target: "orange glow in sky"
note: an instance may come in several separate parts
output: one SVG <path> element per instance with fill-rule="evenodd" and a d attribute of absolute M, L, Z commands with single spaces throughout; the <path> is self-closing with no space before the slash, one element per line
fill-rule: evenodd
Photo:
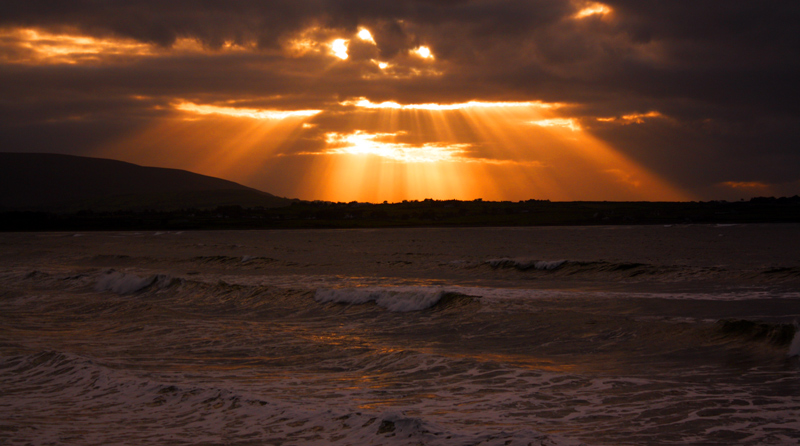
<path fill-rule="evenodd" d="M 537 198 L 560 200 L 678 200 L 690 198 L 585 131 L 580 119 L 566 115 L 567 104 L 534 101 L 487 101 L 404 103 L 391 100 L 375 102 L 366 97 L 351 97 L 328 103 L 319 109 L 261 108 L 238 106 L 235 100 L 211 103 L 175 98 L 157 109 L 170 109 L 172 114 L 138 133 L 121 137 L 95 154 L 142 164 L 179 168 L 228 179 L 284 196 L 335 201 L 400 201 L 411 198 L 514 200 Z M 103 39 L 25 29 L 0 31 L 3 43 L 27 50 L 17 54 L 15 63 L 51 64 L 96 63 L 115 57 L 159 57 L 167 52 L 257 51 L 249 47 L 227 44 L 210 51 L 195 41 L 178 39 L 169 49 L 122 39 Z M 286 57 L 299 58 L 314 54 L 338 58 L 341 64 L 350 64 L 349 39 L 335 37 L 332 31 L 312 26 L 286 42 Z M 388 76 L 396 75 L 395 66 L 412 76 L 438 76 L 437 63 L 429 46 L 419 46 L 409 51 L 415 57 L 388 61 L 359 57 Z M 657 111 L 596 119 L 626 125 L 638 125 L 649 119 L 668 119 Z M 360 27 L 351 40 L 376 44 L 371 31 Z M 580 14 L 604 14 L 611 10 L 592 2 Z"/>
<path fill-rule="evenodd" d="M 114 37 L 100 38 L 74 33 L 56 33 L 30 28 L 15 28 L 11 29 L 0 29 L 0 45 L 15 50 L 8 52 L 0 52 L 0 61 L 15 63 L 43 65 L 54 64 L 93 64 L 109 62 L 126 63 L 138 58 L 166 56 L 172 54 L 204 53 L 210 51 L 195 39 L 179 38 L 170 47 L 163 47 L 130 39 Z M 229 42 L 225 42 L 213 51 L 220 52 L 253 51 L 252 46 L 243 46 Z"/>
<path fill-rule="evenodd" d="M 615 122 L 623 124 L 640 124 L 644 122 L 646 118 L 664 118 L 664 115 L 656 111 L 651 111 L 647 113 L 633 114 L 624 115 L 619 117 L 601 118 L 597 118 L 597 121 L 606 122 Z"/>
<path fill-rule="evenodd" d="M 156 49 L 147 44 L 128 39 L 102 39 L 74 34 L 56 34 L 40 30 L 28 28 L 0 30 L 0 41 L 22 50 L 7 61 L 21 63 L 52 64 L 73 64 L 95 62 L 99 61 L 101 57 L 118 56 L 143 56 L 155 54 Z M 4 59 L 10 56 L 0 54 L 0 59 Z"/>
<path fill-rule="evenodd" d="M 574 132 L 582 131 L 580 125 L 576 119 L 570 118 L 552 118 L 550 119 L 544 119 L 536 120 L 529 122 L 533 125 L 544 127 L 560 127 L 568 129 Z"/>
<path fill-rule="evenodd" d="M 360 98 L 357 100 L 350 100 L 341 102 L 342 105 L 351 105 L 362 108 L 371 109 L 421 110 L 436 110 L 440 111 L 453 110 L 458 110 L 472 108 L 495 108 L 518 107 L 530 107 L 546 109 L 559 107 L 562 104 L 548 104 L 541 102 L 495 102 L 471 101 L 462 103 L 442 104 L 433 103 L 415 104 L 400 104 L 396 102 L 390 101 L 379 103 L 374 103 L 365 98 Z"/>
<path fill-rule="evenodd" d="M 357 34 L 360 39 L 374 44 L 376 43 L 370 31 L 365 28 L 361 28 Z"/>
<path fill-rule="evenodd" d="M 741 182 L 727 181 L 729 182 L 724 182 L 719 185 L 735 189 L 751 189 L 764 190 L 769 188 L 769 185 L 759 182 Z"/>
<path fill-rule="evenodd" d="M 97 155 L 118 159 L 126 159 L 139 164 L 172 167 L 232 180 L 240 183 L 253 185 L 258 184 L 264 165 L 280 146 L 296 137 L 303 130 L 304 126 L 320 110 L 266 110 L 246 108 L 224 107 L 177 101 L 174 105 L 175 114 L 156 125 L 121 139 L 99 151 Z"/>
<path fill-rule="evenodd" d="M 433 59 L 434 57 L 429 47 L 425 46 L 421 46 L 412 50 L 411 52 L 416 55 L 424 59 Z"/>
<path fill-rule="evenodd" d="M 448 104 L 401 104 L 394 102 L 374 103 L 363 97 L 340 102 L 348 114 L 343 130 L 320 130 L 318 117 L 336 116 L 325 110 L 268 110 L 177 101 L 172 104 L 177 114 L 160 125 L 119 142 L 100 155 L 125 158 L 134 162 L 148 163 L 188 169 L 204 174 L 226 178 L 283 196 L 334 201 L 396 201 L 431 198 L 452 199 L 520 200 L 545 197 L 552 200 L 603 200 L 610 196 L 620 200 L 686 200 L 687 196 L 584 131 L 577 119 L 557 114 L 564 105 L 535 102 L 471 102 Z M 301 165 L 291 183 L 264 183 L 277 174 L 285 174 L 290 165 Z M 313 150 L 286 151 L 294 142 L 316 141 Z M 168 153 L 160 149 L 164 143 L 173 149 Z"/>
<path fill-rule="evenodd" d="M 581 9 L 575 14 L 574 18 L 580 19 L 588 17 L 594 15 L 605 15 L 611 13 L 612 9 L 608 6 L 604 4 L 596 2 L 589 2 Z"/>
<path fill-rule="evenodd" d="M 347 134 L 333 133 L 326 134 L 326 144 L 331 148 L 319 154 L 375 155 L 390 160 L 407 163 L 429 163 L 450 161 L 463 152 L 465 145 L 453 144 L 440 145 L 433 143 L 428 143 L 416 146 L 411 144 L 393 142 L 392 139 L 398 135 L 390 133 L 384 133 L 372 134 L 361 131 Z"/>
<path fill-rule="evenodd" d="M 261 119 L 278 120 L 290 117 L 306 117 L 313 116 L 321 112 L 321 110 L 271 110 L 215 106 L 211 105 L 199 105 L 191 102 L 181 101 L 173 105 L 178 110 L 186 111 L 202 115 L 214 114 L 255 119 Z"/>
<path fill-rule="evenodd" d="M 347 60 L 349 56 L 348 53 L 348 41 L 344 39 L 335 39 L 330 45 L 332 54 L 343 60 Z"/>
<path fill-rule="evenodd" d="M 758 194 L 791 196 L 800 192 L 800 153 L 795 148 L 800 120 L 783 92 L 792 90 L 796 48 L 791 45 L 792 1 L 739 7 L 737 2 L 720 2 L 712 9 L 681 1 L 628 3 L 603 0 L 553 0 L 537 6 L 523 0 L 426 1 L 345 7 L 339 2 L 224 2 L 209 0 L 182 9 L 171 2 L 58 2 L 59 8 L 43 8 L 33 1 L 15 2 L 0 14 L 1 135 L 8 151 L 52 152 L 112 158 L 149 166 L 185 169 L 226 179 L 284 197 L 338 201 L 396 201 L 420 199 L 553 200 L 662 200 L 739 199 Z M 704 26 L 714 32 L 696 32 Z"/>

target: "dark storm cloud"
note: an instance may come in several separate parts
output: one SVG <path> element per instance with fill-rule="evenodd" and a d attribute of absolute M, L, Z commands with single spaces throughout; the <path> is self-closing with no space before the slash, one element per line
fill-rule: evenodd
<path fill-rule="evenodd" d="M 380 2 L 364 0 L 247 0 L 209 1 L 182 0 L 162 1 L 87 0 L 66 2 L 55 0 L 32 0 L 6 5 L 0 23 L 11 25 L 63 27 L 73 26 L 94 33 L 110 33 L 165 45 L 171 44 L 177 37 L 188 36 L 197 37 L 210 44 L 219 44 L 227 40 L 243 40 L 255 37 L 264 45 L 274 44 L 279 36 L 311 22 L 319 22 L 327 26 L 354 29 L 358 25 L 372 20 L 407 21 L 428 25 L 455 23 L 478 27 L 481 33 L 506 33 L 516 31 L 557 19 L 570 8 L 567 2 L 542 0 L 516 1 L 418 0 L 391 2 Z"/>
<path fill-rule="evenodd" d="M 0 132 L 5 145 L 16 150 L 45 146 L 65 137 L 57 150 L 74 151 L 107 140 L 116 129 L 130 129 L 163 113 L 153 106 L 167 107 L 174 97 L 208 103 L 236 99 L 244 106 L 306 109 L 327 108 L 346 98 L 367 97 L 376 102 L 391 100 L 409 103 L 481 100 L 538 100 L 571 104 L 563 112 L 581 118 L 587 129 L 648 168 L 685 187 L 702 192 L 723 181 L 789 183 L 800 179 L 800 107 L 796 101 L 800 66 L 799 2 L 793 1 L 702 0 L 690 2 L 619 0 L 604 1 L 614 12 L 575 20 L 573 16 L 586 2 L 546 0 L 528 1 L 391 1 L 344 0 L 204 1 L 25 1 L 4 5 L 0 28 L 31 27 L 111 38 L 129 38 L 167 49 L 181 38 L 198 39 L 210 53 L 169 55 L 92 65 L 0 65 Z M 278 50 L 286 41 L 312 25 L 352 38 L 359 26 L 369 27 L 377 44 L 374 49 L 353 40 L 350 61 L 337 64 L 324 53 L 285 59 Z M 398 61 L 397 70 L 420 62 L 408 57 L 408 50 L 424 44 L 433 50 L 440 75 L 382 77 L 369 58 Z M 658 110 L 667 118 L 645 120 L 640 124 L 598 123 L 594 118 L 608 118 Z M 257 45 L 258 51 L 228 54 L 219 49 L 227 42 Z"/>

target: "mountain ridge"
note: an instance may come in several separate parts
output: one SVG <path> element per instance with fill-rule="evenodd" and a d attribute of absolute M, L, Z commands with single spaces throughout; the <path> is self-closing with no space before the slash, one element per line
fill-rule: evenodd
<path fill-rule="evenodd" d="M 96 211 L 135 210 L 149 209 L 164 210 L 187 208 L 212 208 L 218 206 L 232 205 L 272 207 L 288 206 L 293 200 L 280 197 L 227 180 L 178 169 L 142 166 L 119 160 L 50 153 L 0 152 L 0 210 L 38 210 L 67 212 L 84 209 Z"/>

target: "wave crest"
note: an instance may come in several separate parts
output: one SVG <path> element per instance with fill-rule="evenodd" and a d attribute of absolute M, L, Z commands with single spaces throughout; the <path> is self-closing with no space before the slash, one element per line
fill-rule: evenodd
<path fill-rule="evenodd" d="M 110 291 L 122 295 L 135 293 L 153 286 L 160 289 L 168 287 L 172 284 L 173 280 L 171 276 L 161 274 L 142 277 L 132 274 L 123 273 L 111 270 L 99 278 L 94 289 L 99 292 Z"/>
<path fill-rule="evenodd" d="M 336 303 L 359 304 L 374 302 L 379 306 L 393 312 L 408 312 L 428 309 L 440 302 L 447 292 L 440 288 L 431 288 L 415 287 L 403 288 L 399 287 L 385 288 L 366 288 L 316 289 L 314 298 L 317 302 L 324 303 L 332 302 Z"/>
<path fill-rule="evenodd" d="M 800 331 L 796 322 L 793 324 L 776 324 L 740 319 L 735 320 L 720 320 L 718 323 L 723 334 L 730 336 L 734 336 L 753 341 L 759 341 L 768 343 L 777 347 L 788 347 L 787 356 L 792 357 L 800 354 Z"/>
<path fill-rule="evenodd" d="M 490 265 L 493 268 L 514 268 L 523 271 L 532 269 L 539 270 L 554 270 L 559 268 L 566 264 L 568 260 L 556 260 L 552 261 L 525 259 L 501 258 L 488 260 L 485 263 Z"/>

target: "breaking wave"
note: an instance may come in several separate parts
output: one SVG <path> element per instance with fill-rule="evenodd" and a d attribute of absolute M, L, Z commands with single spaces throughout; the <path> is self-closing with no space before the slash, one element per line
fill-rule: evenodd
<path fill-rule="evenodd" d="M 137 275 L 118 272 L 112 270 L 99 278 L 95 287 L 95 290 L 100 292 L 109 291 L 122 295 L 127 294 L 131 294 L 153 287 L 160 289 L 168 287 L 173 283 L 173 278 L 168 275 L 152 275 L 145 277 L 141 277 Z"/>
<path fill-rule="evenodd" d="M 617 262 L 602 260 L 546 260 L 531 258 L 507 258 L 503 257 L 477 262 L 461 260 L 449 262 L 450 267 L 470 269 L 482 267 L 497 270 L 509 270 L 523 272 L 530 275 L 537 274 L 550 277 L 565 277 L 586 279 L 615 280 L 619 279 L 635 281 L 650 280 L 669 282 L 696 281 L 723 281 L 734 280 L 752 283 L 794 283 L 800 279 L 800 267 L 765 267 L 748 270 L 729 269 L 722 265 L 718 266 L 665 265 L 635 262 Z"/>
<path fill-rule="evenodd" d="M 800 356 L 800 327 L 796 321 L 794 324 L 795 332 L 794 336 L 787 352 L 787 357 L 795 357 Z"/>
<path fill-rule="evenodd" d="M 216 256 L 196 256 L 189 261 L 200 264 L 214 264 L 235 266 L 244 264 L 255 265 L 263 265 L 275 262 L 278 260 L 267 257 L 250 255 L 236 256 L 226 256 L 218 255 Z"/>
<path fill-rule="evenodd" d="M 364 411 L 345 405 L 310 405 L 303 401 L 263 396 L 245 388 L 193 385 L 189 383 L 144 376 L 99 363 L 87 357 L 56 351 L 44 351 L 26 355 L 0 357 L 0 375 L 7 385 L 4 406 L 9 416 L 0 421 L 0 441 L 8 433 L 14 432 L 14 441 L 41 444 L 148 444 L 184 443 L 188 439 L 194 444 L 229 444 L 232 439 L 264 444 L 346 445 L 355 444 L 414 445 L 539 445 L 543 446 L 578 445 L 577 441 L 530 430 L 494 431 L 453 430 L 420 416 L 411 416 L 400 410 Z M 67 416 L 71 423 L 51 422 Z"/>
<path fill-rule="evenodd" d="M 544 260 L 521 258 L 500 258 L 488 260 L 482 263 L 494 269 L 514 269 L 520 271 L 534 271 L 559 272 L 567 274 L 598 273 L 617 273 L 621 272 L 628 276 L 635 276 L 641 274 L 661 274 L 671 272 L 679 267 L 669 267 L 628 262 L 620 263 L 601 261 Z"/>
<path fill-rule="evenodd" d="M 447 293 L 441 288 L 407 287 L 391 287 L 381 288 L 367 287 L 363 288 L 317 289 L 313 297 L 317 302 L 324 303 L 330 302 L 352 304 L 361 304 L 373 302 L 379 306 L 393 312 L 408 312 L 428 309 L 439 303 Z"/>
<path fill-rule="evenodd" d="M 554 270 L 559 268 L 566 264 L 567 260 L 561 260 L 549 261 L 541 260 L 521 259 L 501 258 L 497 259 L 488 260 L 484 263 L 488 264 L 493 268 L 514 268 L 523 271 L 532 269 L 539 270 Z"/>
<path fill-rule="evenodd" d="M 782 324 L 770 323 L 740 319 L 733 320 L 727 319 L 718 321 L 721 330 L 725 335 L 739 338 L 748 341 L 765 342 L 774 346 L 782 348 L 787 347 L 787 356 L 792 357 L 800 355 L 800 332 L 797 321 L 792 324 Z"/>

